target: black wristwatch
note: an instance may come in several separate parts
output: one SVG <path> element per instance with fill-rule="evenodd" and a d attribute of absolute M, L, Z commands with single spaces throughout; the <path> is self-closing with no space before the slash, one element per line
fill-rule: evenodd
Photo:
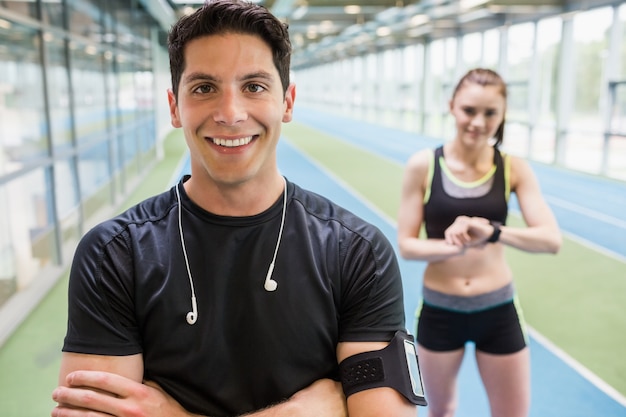
<path fill-rule="evenodd" d="M 487 240 L 488 243 L 494 243 L 498 241 L 501 233 L 501 227 L 500 229 L 501 224 L 502 223 L 498 222 L 490 220 L 489 223 L 493 228 L 494 229 L 492 234 Z"/>

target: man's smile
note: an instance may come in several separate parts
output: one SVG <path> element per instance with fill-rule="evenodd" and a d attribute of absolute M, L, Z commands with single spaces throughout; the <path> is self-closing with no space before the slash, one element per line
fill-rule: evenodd
<path fill-rule="evenodd" d="M 217 138 L 211 137 L 207 138 L 215 144 L 220 146 L 229 147 L 237 147 L 246 145 L 250 143 L 254 136 L 245 137 L 234 139 Z"/>

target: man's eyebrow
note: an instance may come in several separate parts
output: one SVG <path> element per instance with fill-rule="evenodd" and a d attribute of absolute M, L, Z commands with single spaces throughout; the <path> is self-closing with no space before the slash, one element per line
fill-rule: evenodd
<path fill-rule="evenodd" d="M 270 81 L 272 81 L 274 77 L 269 73 L 265 71 L 259 71 L 248 74 L 247 74 L 240 79 L 244 80 L 257 79 L 259 78 L 264 79 Z"/>
<path fill-rule="evenodd" d="M 195 73 L 191 73 L 184 78 L 184 82 L 186 83 L 190 83 L 196 81 L 217 81 L 217 78 L 214 77 L 208 74 L 200 72 L 193 72 Z"/>
<path fill-rule="evenodd" d="M 187 75 L 184 79 L 184 83 L 191 83 L 197 81 L 203 81 L 220 82 L 219 78 L 213 76 L 209 74 L 201 72 L 194 72 Z M 263 79 L 269 81 L 275 80 L 271 73 L 264 71 L 257 71 L 245 75 L 240 78 L 241 81 L 246 81 L 256 79 Z"/>

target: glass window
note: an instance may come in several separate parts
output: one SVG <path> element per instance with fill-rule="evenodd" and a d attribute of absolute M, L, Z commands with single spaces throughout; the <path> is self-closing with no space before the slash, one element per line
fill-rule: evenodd
<path fill-rule="evenodd" d="M 531 140 L 532 144 L 529 156 L 533 159 L 545 162 L 550 162 L 554 160 L 555 146 L 556 114 L 557 92 L 556 86 L 558 85 L 557 75 L 558 71 L 559 50 L 562 36 L 562 18 L 550 18 L 539 21 L 537 25 L 537 58 L 539 62 L 539 70 L 536 93 L 538 96 L 536 100 L 537 109 L 536 114 L 536 124 L 533 128 Z"/>
<path fill-rule="evenodd" d="M 604 123 L 601 106 L 607 87 L 603 83 L 604 79 L 603 75 L 606 70 L 606 59 L 608 55 L 608 40 L 613 17 L 613 10 L 609 7 L 580 12 L 574 16 L 573 23 L 574 49 L 574 61 L 572 69 L 574 73 L 574 89 L 573 112 L 568 122 L 569 126 L 568 132 L 565 138 L 565 158 L 564 162 L 566 166 L 594 173 L 601 172 Z"/>
<path fill-rule="evenodd" d="M 72 42 L 70 46 L 73 90 L 76 120 L 75 125 L 78 144 L 100 139 L 106 135 L 106 94 L 103 70 L 102 55 L 94 45 L 88 45 Z"/>
<path fill-rule="evenodd" d="M 425 134 L 436 137 L 441 137 L 443 133 L 444 122 L 443 117 L 447 115 L 447 109 L 446 104 L 450 97 L 445 95 L 447 90 L 445 84 L 444 75 L 446 54 L 445 53 L 445 40 L 436 40 L 430 43 L 430 68 L 425 70 L 431 75 L 425 88 L 425 96 L 424 100 L 427 105 L 425 109 Z"/>
<path fill-rule="evenodd" d="M 525 23 L 511 26 L 508 33 L 507 58 L 508 74 L 507 76 L 508 80 L 527 80 L 531 72 L 531 67 L 534 51 L 533 47 L 534 39 L 534 23 Z"/>
<path fill-rule="evenodd" d="M 5 186 L 0 186 L 0 210 L 3 214 L 0 218 L 0 307 L 16 290 L 16 271 L 14 246 L 11 237 L 11 217 L 12 213 L 9 209 L 9 203 L 7 194 L 7 190 Z"/>
<path fill-rule="evenodd" d="M 99 41 L 103 32 L 101 26 L 101 14 L 97 0 L 66 0 L 68 13 L 69 31 L 86 38 L 89 38 L 97 42 Z"/>
<path fill-rule="evenodd" d="M 9 0 L 5 0 L 1 2 L 3 8 L 7 9 L 12 12 L 19 14 L 36 19 L 38 17 L 37 8 L 37 1 L 29 1 L 19 0 L 13 1 Z"/>
<path fill-rule="evenodd" d="M 108 168 L 109 160 L 109 151 L 107 142 L 102 142 L 93 146 L 80 154 L 79 159 L 79 164 L 78 168 L 81 191 L 83 198 L 89 197 L 100 190 L 100 189 L 109 179 L 109 172 Z"/>
<path fill-rule="evenodd" d="M 48 86 L 48 97 L 50 105 L 50 109 L 51 125 L 50 129 L 53 145 L 58 150 L 62 150 L 69 149 L 72 144 L 72 133 L 69 90 L 69 81 L 65 59 L 65 44 L 64 40 L 50 33 L 45 33 L 44 37 L 47 56 L 47 65 L 46 70 Z"/>
<path fill-rule="evenodd" d="M 612 8 L 603 8 L 580 13 L 575 16 L 573 22 L 574 26 L 573 30 L 575 43 L 576 67 L 576 92 L 575 109 L 578 114 L 583 113 L 589 115 L 598 112 L 598 104 L 601 93 L 601 81 L 608 50 L 608 34 L 612 21 Z"/>
<path fill-rule="evenodd" d="M 528 103 L 529 93 L 528 88 L 529 86 L 527 81 L 509 81 L 505 80 L 507 83 L 507 119 L 510 121 L 514 121 L 528 123 Z"/>
<path fill-rule="evenodd" d="M 463 66 L 468 70 L 482 65 L 483 46 L 482 43 L 483 42 L 481 33 L 472 33 L 464 36 L 462 42 Z"/>
<path fill-rule="evenodd" d="M 44 0 L 41 2 L 42 14 L 42 21 L 52 26 L 59 28 L 64 28 L 63 2 L 58 0 Z"/>
<path fill-rule="evenodd" d="M 444 45 L 445 50 L 444 53 L 444 70 L 443 79 L 446 84 L 454 83 L 457 76 L 457 69 L 458 65 L 457 60 L 457 38 L 446 38 Z"/>
<path fill-rule="evenodd" d="M 55 162 L 54 166 L 55 182 L 55 190 L 57 194 L 56 202 L 57 204 L 57 216 L 62 219 L 78 208 L 78 196 L 75 179 L 77 178 L 73 163 L 71 159 L 66 159 Z"/>
<path fill-rule="evenodd" d="M 79 198 L 77 184 L 76 180 L 77 176 L 74 163 L 71 158 L 58 161 L 54 163 L 54 175 L 56 198 L 56 208 L 61 230 L 61 237 L 63 244 L 76 244 L 80 236 L 80 216 L 78 202 Z"/>
<path fill-rule="evenodd" d="M 499 65 L 500 55 L 499 57 L 500 47 L 500 29 L 492 29 L 485 32 L 483 38 L 483 66 L 487 68 L 497 69 Z"/>
<path fill-rule="evenodd" d="M 14 255 L 14 267 L 18 280 L 18 288 L 28 285 L 38 270 L 44 265 L 55 259 L 55 231 L 53 225 L 53 216 L 49 170 L 45 168 L 40 168 L 7 183 L 5 187 L 5 194 L 7 211 L 2 211 L 10 214 L 10 221 L 8 227 L 8 234 Z"/>
<path fill-rule="evenodd" d="M 44 109 L 43 80 L 39 49 L 39 38 L 36 31 L 16 23 L 9 23 L 0 25 L 0 148 L 4 154 L 0 159 L 2 163 L 0 174 L 16 170 L 37 158 L 48 154 L 47 137 L 47 128 Z"/>
<path fill-rule="evenodd" d="M 620 44 L 619 53 L 619 57 L 617 60 L 619 64 L 617 75 L 621 80 L 626 80 L 626 4 L 622 4 L 618 10 L 618 16 L 621 27 L 621 36 L 619 40 Z"/>

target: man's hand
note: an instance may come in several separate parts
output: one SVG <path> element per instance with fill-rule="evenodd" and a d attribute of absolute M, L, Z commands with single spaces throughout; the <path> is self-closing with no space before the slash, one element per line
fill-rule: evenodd
<path fill-rule="evenodd" d="M 140 383 L 116 374 L 99 371 L 74 371 L 67 375 L 66 386 L 56 387 L 51 398 L 59 404 L 51 413 L 51 417 L 94 417 L 98 416 L 133 417 L 202 417 L 188 412 L 154 382 Z M 308 387 L 294 394 L 288 401 L 248 415 L 259 417 L 267 416 L 286 417 L 347 417 L 346 400 L 340 383 L 329 379 L 323 379 L 315 382 Z"/>
<path fill-rule="evenodd" d="M 110 416 L 121 417 L 189 417 L 194 415 L 187 412 L 171 397 L 156 384 L 151 382 L 143 384 L 112 373 L 96 371 L 76 371 L 68 374 L 66 381 L 67 386 L 59 386 L 53 391 L 52 399 L 60 404 L 51 413 L 52 417 Z"/>
<path fill-rule="evenodd" d="M 347 406 L 341 383 L 330 379 L 320 379 L 304 389 L 299 391 L 295 394 L 284 404 L 292 410 L 284 416 L 288 415 L 302 417 L 347 417 Z M 257 416 L 257 414 L 252 414 L 252 416 Z"/>

